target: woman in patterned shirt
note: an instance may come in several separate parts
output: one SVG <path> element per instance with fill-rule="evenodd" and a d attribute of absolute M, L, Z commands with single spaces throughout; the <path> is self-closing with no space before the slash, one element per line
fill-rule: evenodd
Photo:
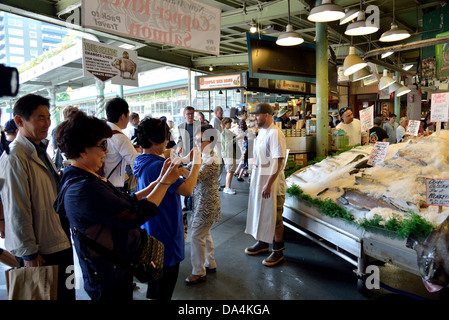
<path fill-rule="evenodd" d="M 191 252 L 192 274 L 185 279 L 185 285 L 191 285 L 205 281 L 206 277 L 206 272 L 216 272 L 216 264 L 214 256 L 214 246 L 211 234 L 211 228 L 213 224 L 221 220 L 221 205 L 218 187 L 218 180 L 220 169 L 220 160 L 214 151 L 214 136 L 218 135 L 211 132 L 214 128 L 210 125 L 201 125 L 201 137 L 197 137 L 197 143 L 202 152 L 202 164 L 199 171 L 197 183 L 193 191 L 192 196 L 193 212 L 191 224 L 192 228 L 191 241 Z"/>

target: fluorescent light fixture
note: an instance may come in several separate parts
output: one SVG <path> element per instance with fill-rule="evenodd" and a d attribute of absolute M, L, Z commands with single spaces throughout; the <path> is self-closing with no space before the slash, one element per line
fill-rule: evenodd
<path fill-rule="evenodd" d="M 413 66 L 413 64 L 409 64 L 411 65 L 405 65 L 403 66 L 403 70 L 407 71 L 411 69 Z"/>
<path fill-rule="evenodd" d="M 298 45 L 304 42 L 304 40 L 300 35 L 300 34 L 293 31 L 293 27 L 290 23 L 290 0 L 288 0 L 288 23 L 286 27 L 286 32 L 280 34 L 276 40 L 276 44 L 282 46 L 289 46 Z"/>
<path fill-rule="evenodd" d="M 398 97 L 406 94 L 412 91 L 411 90 L 411 89 L 404 85 L 404 81 L 401 81 L 401 85 L 402 85 L 400 89 L 396 92 L 396 96 L 398 96 Z"/>
<path fill-rule="evenodd" d="M 359 11 L 356 9 L 346 9 L 345 11 L 345 15 L 340 21 L 340 25 L 342 25 L 347 23 L 357 18 L 358 14 Z"/>
<path fill-rule="evenodd" d="M 393 21 L 391 25 L 391 29 L 383 33 L 379 40 L 379 41 L 384 42 L 391 42 L 398 41 L 406 39 L 411 36 L 409 32 L 403 29 L 399 29 L 398 25 Z"/>
<path fill-rule="evenodd" d="M 389 70 L 385 69 L 383 71 L 383 77 L 380 79 L 378 87 L 379 91 L 380 91 L 386 88 L 395 83 L 395 80 L 388 76 L 388 71 Z"/>
<path fill-rule="evenodd" d="M 384 52 L 386 53 L 381 54 L 381 58 L 383 59 L 393 54 L 395 52 L 391 51 L 387 51 L 389 52 Z"/>
<path fill-rule="evenodd" d="M 349 24 L 345 32 L 346 35 L 353 36 L 358 36 L 371 34 L 376 32 L 380 29 L 375 25 L 373 25 L 366 22 L 365 13 L 364 11 L 359 11 L 357 21 Z"/>
<path fill-rule="evenodd" d="M 311 10 L 309 15 L 308 20 L 315 22 L 327 22 L 339 20 L 345 17 L 345 13 L 340 5 L 333 4 L 331 0 L 323 0 L 321 5 L 315 7 Z"/>
<path fill-rule="evenodd" d="M 368 64 L 355 54 L 355 48 L 352 46 L 350 46 L 348 56 L 345 58 L 343 66 L 345 76 L 348 76 L 363 68 L 367 66 L 367 65 Z"/>

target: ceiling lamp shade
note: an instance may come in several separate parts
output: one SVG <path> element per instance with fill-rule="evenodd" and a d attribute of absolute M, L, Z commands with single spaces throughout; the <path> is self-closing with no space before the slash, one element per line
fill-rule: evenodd
<path fill-rule="evenodd" d="M 308 20 L 314 22 L 327 22 L 339 20 L 345 17 L 345 13 L 343 9 L 340 5 L 333 4 L 331 0 L 322 0 L 322 4 L 313 8 L 310 12 L 309 17 L 308 15 Z"/>
<path fill-rule="evenodd" d="M 299 33 L 293 31 L 292 25 L 288 24 L 286 27 L 286 32 L 280 34 L 277 39 L 276 44 L 282 46 L 289 46 L 298 45 L 304 42 L 304 40 L 300 35 Z"/>
<path fill-rule="evenodd" d="M 345 12 L 345 16 L 341 19 L 340 20 L 340 25 L 346 24 L 347 23 L 357 18 L 358 16 L 359 11 L 356 9 L 346 9 Z"/>
<path fill-rule="evenodd" d="M 400 89 L 396 92 L 396 96 L 398 96 L 398 97 L 406 94 L 412 91 L 411 90 L 411 89 L 406 86 L 405 86 L 403 81 L 401 81 L 401 85 L 402 85 Z"/>
<path fill-rule="evenodd" d="M 380 79 L 379 83 L 378 88 L 380 91 L 386 88 L 395 83 L 395 80 L 388 76 L 388 71 L 389 70 L 385 69 L 383 71 L 383 77 Z"/>
<path fill-rule="evenodd" d="M 410 37 L 410 33 L 407 31 L 403 29 L 399 29 L 398 25 L 393 21 L 391 25 L 391 29 L 383 33 L 380 38 L 379 41 L 384 42 L 391 42 L 403 40 Z"/>
<path fill-rule="evenodd" d="M 410 37 L 410 33 L 408 31 L 401 29 L 398 28 L 398 26 L 395 21 L 395 1 L 393 1 L 393 21 L 392 21 L 390 30 L 387 31 L 382 34 L 379 40 L 379 41 L 384 42 L 391 42 L 403 40 L 409 37 Z"/>
<path fill-rule="evenodd" d="M 290 23 L 290 0 L 288 0 L 288 23 L 286 27 L 286 32 L 280 34 L 276 40 L 276 44 L 282 46 L 289 46 L 298 45 L 304 42 L 304 40 L 300 35 L 300 34 L 293 31 L 293 27 Z"/>
<path fill-rule="evenodd" d="M 368 68 L 366 67 L 361 69 L 360 70 L 355 72 L 354 74 L 350 75 L 351 78 L 352 76 L 352 82 L 358 81 L 369 77 L 371 76 L 371 74 Z"/>
<path fill-rule="evenodd" d="M 397 91 L 398 90 L 402 87 L 398 82 L 394 81 L 394 83 L 392 85 L 388 86 L 389 91 L 389 95 L 390 94 Z"/>
<path fill-rule="evenodd" d="M 381 54 L 381 58 L 383 59 L 393 54 L 395 52 L 391 51 L 387 51 L 389 52 L 384 52 L 386 53 Z"/>
<path fill-rule="evenodd" d="M 376 32 L 380 29 L 377 26 L 366 22 L 365 13 L 364 11 L 359 11 L 357 21 L 350 24 L 348 26 L 345 32 L 346 35 L 353 36 L 358 36 L 371 34 Z"/>
<path fill-rule="evenodd" d="M 368 64 L 355 54 L 355 49 L 352 45 L 349 49 L 349 53 L 347 57 L 345 58 L 343 66 L 345 76 L 348 76 L 355 73 L 357 71 L 367 66 L 367 65 Z"/>
<path fill-rule="evenodd" d="M 250 31 L 251 33 L 255 33 L 257 30 L 256 24 L 254 19 L 252 19 L 250 26 Z"/>

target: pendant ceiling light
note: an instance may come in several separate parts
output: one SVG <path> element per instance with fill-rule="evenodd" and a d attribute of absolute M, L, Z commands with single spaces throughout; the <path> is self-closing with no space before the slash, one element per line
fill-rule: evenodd
<path fill-rule="evenodd" d="M 380 29 L 374 24 L 368 23 L 366 22 L 365 13 L 364 11 L 359 11 L 357 21 L 350 24 L 348 26 L 345 32 L 346 35 L 353 36 L 358 36 L 371 34 L 376 32 Z"/>
<path fill-rule="evenodd" d="M 411 89 L 406 86 L 405 86 L 403 81 L 401 81 L 401 85 L 402 85 L 400 89 L 396 92 L 396 96 L 398 96 L 398 97 L 406 94 L 412 91 L 411 90 Z"/>
<path fill-rule="evenodd" d="M 388 76 L 388 71 L 389 70 L 385 69 L 383 71 L 383 77 L 380 79 L 378 87 L 379 90 L 382 90 L 394 84 L 395 82 L 392 78 Z"/>
<path fill-rule="evenodd" d="M 299 33 L 293 31 L 293 27 L 290 23 L 290 0 L 288 0 L 288 23 L 286 27 L 286 32 L 280 34 L 277 39 L 276 44 L 282 46 L 289 46 L 298 45 L 304 42 L 304 40 Z"/>
<path fill-rule="evenodd" d="M 250 25 L 250 32 L 253 33 L 257 32 L 257 28 L 256 23 L 254 19 L 252 19 Z"/>
<path fill-rule="evenodd" d="M 395 52 L 391 51 L 387 51 L 389 52 L 384 52 L 386 53 L 381 54 L 381 58 L 383 59 L 393 54 Z"/>
<path fill-rule="evenodd" d="M 409 37 L 410 37 L 410 33 L 407 31 L 403 29 L 399 29 L 399 28 L 395 21 L 395 1 L 393 1 L 393 20 L 391 24 L 391 29 L 383 33 L 380 38 L 379 41 L 384 42 L 391 42 L 403 40 Z"/>
<path fill-rule="evenodd" d="M 355 49 L 352 45 L 349 49 L 349 53 L 347 57 L 345 58 L 343 66 L 345 76 L 348 76 L 363 68 L 367 66 L 367 65 L 368 64 L 355 54 Z"/>
<path fill-rule="evenodd" d="M 394 83 L 392 85 L 388 86 L 389 91 L 389 95 L 390 94 L 397 91 L 398 90 L 402 87 L 397 81 L 394 81 Z"/>
<path fill-rule="evenodd" d="M 343 9 L 340 5 L 333 4 L 331 0 L 322 0 L 322 4 L 313 8 L 310 12 L 309 17 L 308 15 L 308 20 L 315 22 L 327 22 L 339 20 L 345 17 L 345 13 Z"/>
<path fill-rule="evenodd" d="M 346 24 L 347 23 L 357 18 L 358 16 L 358 12 L 360 12 L 356 9 L 346 9 L 345 12 L 345 16 L 341 19 L 340 20 L 340 25 Z"/>
<path fill-rule="evenodd" d="M 363 68 L 351 75 L 348 77 L 352 78 L 352 82 L 358 81 L 369 77 L 371 76 L 371 72 L 369 71 L 368 67 L 365 67 Z"/>

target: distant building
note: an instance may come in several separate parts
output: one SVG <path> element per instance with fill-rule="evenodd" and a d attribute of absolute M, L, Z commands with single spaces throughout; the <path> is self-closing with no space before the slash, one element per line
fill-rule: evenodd
<path fill-rule="evenodd" d="M 70 30 L 65 28 L 36 20 L 5 12 L 0 11 L 0 63 L 13 67 L 17 67 L 26 62 L 30 61 L 61 43 L 63 38 L 67 36 Z"/>

